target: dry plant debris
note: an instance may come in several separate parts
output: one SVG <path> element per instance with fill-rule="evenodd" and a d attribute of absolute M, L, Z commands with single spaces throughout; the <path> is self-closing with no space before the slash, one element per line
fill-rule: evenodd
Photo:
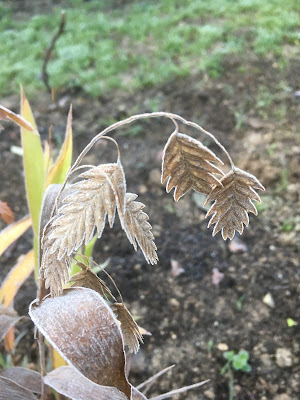
<path fill-rule="evenodd" d="M 233 238 L 236 230 L 241 234 L 249 222 L 248 212 L 258 214 L 253 201 L 261 201 L 255 190 L 265 190 L 256 177 L 236 167 L 227 151 L 215 136 L 198 125 L 175 114 L 160 112 L 136 115 L 115 123 L 96 135 L 83 150 L 73 165 L 69 168 L 72 149 L 72 114 L 70 110 L 64 147 L 45 186 L 50 185 L 45 194 L 40 213 L 34 213 L 33 226 L 39 245 L 39 298 L 30 305 L 29 315 L 38 328 L 42 355 L 42 334 L 70 365 L 52 370 L 42 381 L 62 394 L 76 400 L 90 399 L 105 400 L 147 400 L 144 394 L 129 384 L 126 374 L 125 345 L 132 352 L 137 352 L 142 341 L 141 331 L 123 302 L 122 296 L 113 282 L 121 298 L 121 303 L 117 302 L 107 285 L 86 265 L 76 259 L 80 248 L 81 256 L 96 236 L 100 239 L 107 220 L 110 227 L 114 224 L 116 213 L 120 220 L 121 226 L 136 251 L 139 245 L 148 264 L 156 264 L 158 260 L 154 238 L 148 216 L 143 210 L 145 204 L 136 201 L 138 195 L 127 192 L 126 181 L 117 142 L 105 134 L 142 118 L 165 117 L 173 122 L 175 129 L 166 144 L 163 152 L 161 181 L 166 182 L 166 191 L 170 192 L 174 188 L 174 198 L 176 202 L 191 189 L 207 196 L 206 203 L 214 201 L 206 216 L 211 216 L 208 227 L 214 224 L 213 235 L 220 231 L 224 240 Z M 22 117 L 0 106 L 0 119 L 10 119 L 21 126 L 22 133 L 28 135 L 27 146 L 39 146 L 40 163 L 44 163 L 40 140 L 28 101 L 22 92 Z M 93 166 L 80 164 L 87 153 L 99 139 L 109 139 L 117 145 L 118 162 Z M 185 134 L 179 133 L 178 122 L 209 136 L 225 154 L 232 169 L 226 174 L 214 164 L 223 165 L 223 161 L 199 141 Z M 33 391 L 4 376 L 0 376 L 0 388 L 7 398 L 37 399 Z M 9 309 L 0 310 L 0 336 L 4 336 L 11 327 L 19 321 L 19 317 Z M 43 176 L 35 176 L 35 180 L 40 179 L 40 191 L 37 195 L 34 185 L 29 185 L 28 197 L 31 214 L 35 207 L 41 204 L 43 191 Z M 163 400 L 206 383 L 202 382 L 154 397 L 152 400 Z M 72 174 L 81 168 L 89 168 L 79 175 L 77 182 L 67 186 Z M 25 170 L 36 171 L 35 165 L 27 156 Z M 70 277 L 70 270 L 75 261 L 82 270 Z M 20 234 L 30 226 L 24 220 Z M 44 387 L 41 388 L 42 399 L 45 399 Z M 73 287 L 66 290 L 66 285 L 71 283 Z M 6 249 L 11 239 L 6 239 Z M 92 258 L 86 257 L 87 265 Z M 45 371 L 41 362 L 43 376 Z M 15 232 L 14 240 L 19 236 Z"/>

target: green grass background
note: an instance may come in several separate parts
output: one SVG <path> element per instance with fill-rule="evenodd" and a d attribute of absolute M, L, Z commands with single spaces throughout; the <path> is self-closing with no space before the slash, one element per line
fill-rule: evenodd
<path fill-rule="evenodd" d="M 300 44 L 300 2 L 293 0 L 218 0 L 211 1 L 191 0 L 138 1 L 132 2 L 121 8 L 108 8 L 109 1 L 91 1 L 74 0 L 64 2 L 67 20 L 66 30 L 57 43 L 52 59 L 49 64 L 50 84 L 57 89 L 69 87 L 79 87 L 89 95 L 97 96 L 117 88 L 133 90 L 160 83 L 178 76 L 187 76 L 201 71 L 212 78 L 219 77 L 222 73 L 222 61 L 226 55 L 238 55 L 244 64 L 252 56 L 264 58 L 272 56 L 284 68 L 283 46 L 289 45 L 291 50 Z M 17 91 L 19 83 L 23 84 L 29 92 L 34 92 L 42 87 L 40 76 L 44 52 L 59 24 L 61 7 L 53 8 L 50 13 L 21 19 L 16 17 L 11 9 L 3 2 L 0 6 L 0 95 L 5 95 Z"/>

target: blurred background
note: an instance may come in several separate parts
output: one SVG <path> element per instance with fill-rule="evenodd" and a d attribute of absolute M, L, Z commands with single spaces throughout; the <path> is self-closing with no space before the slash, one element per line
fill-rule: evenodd
<path fill-rule="evenodd" d="M 100 263 L 110 258 L 108 270 L 116 281 L 129 308 L 142 326 L 152 333 L 132 363 L 131 382 L 140 382 L 165 367 L 176 362 L 176 368 L 153 389 L 153 394 L 206 379 L 212 380 L 196 392 L 183 395 L 182 399 L 229 399 L 228 376 L 220 373 L 226 362 L 223 352 L 247 350 L 252 372 L 234 371 L 234 398 L 241 400 L 295 400 L 299 398 L 299 375 L 300 213 L 300 79 L 300 4 L 294 0 L 190 0 L 134 1 L 110 0 L 28 1 L 9 0 L 0 2 L 0 104 L 19 112 L 19 84 L 22 84 L 31 103 L 42 139 L 47 140 L 49 125 L 53 124 L 53 145 L 58 149 L 62 143 L 69 105 L 73 103 L 75 147 L 75 156 L 93 136 L 109 124 L 138 112 L 171 111 L 196 122 L 216 135 L 229 151 L 238 167 L 256 175 L 266 188 L 258 205 L 259 217 L 250 217 L 250 225 L 241 238 L 236 236 L 231 242 L 223 242 L 219 234 L 213 239 L 206 223 L 202 195 L 189 193 L 176 204 L 160 184 L 160 169 L 163 147 L 172 131 L 171 125 L 162 119 L 139 123 L 114 134 L 120 145 L 129 191 L 139 194 L 152 223 L 160 260 L 156 267 L 146 265 L 140 252 L 135 253 L 118 227 L 106 231 L 96 247 L 95 260 Z M 14 149 L 21 145 L 18 129 L 9 126 L 0 136 L 1 200 L 7 201 L 18 219 L 27 213 L 21 158 Z M 50 97 L 43 72 L 44 54 L 60 25 L 62 9 L 65 13 L 66 22 L 46 65 L 49 86 L 55 89 L 55 103 Z M 15 255 L 29 251 L 31 238 L 29 232 L 25 240 L 1 258 L 1 275 L 5 276 L 15 261 Z M 30 302 L 35 296 L 34 278 L 25 283 L 16 300 L 15 309 L 25 315 Z M 87 163 L 115 161 L 115 151 L 109 143 L 100 143 L 88 158 Z M 30 330 L 19 346 L 19 359 L 35 363 L 37 353 Z M 218 148 L 205 137 L 185 129 L 183 133 L 188 133 L 201 140 L 220 156 Z"/>

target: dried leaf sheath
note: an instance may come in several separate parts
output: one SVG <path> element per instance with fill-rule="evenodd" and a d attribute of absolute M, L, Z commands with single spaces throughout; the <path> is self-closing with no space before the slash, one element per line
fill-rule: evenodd
<path fill-rule="evenodd" d="M 95 227 L 99 238 L 102 234 L 106 220 L 107 215 L 110 227 L 114 223 L 116 208 L 117 208 L 122 223 L 124 214 L 126 185 L 124 173 L 120 163 L 114 164 L 106 164 L 90 169 L 79 176 L 86 179 L 77 182 L 69 188 L 75 191 L 63 200 L 64 205 L 58 210 L 58 214 L 51 220 L 47 240 L 47 247 L 51 253 L 58 252 L 58 258 L 61 259 L 65 254 L 69 255 L 80 247 L 83 243 L 87 244 L 93 238 Z M 43 241 L 43 247 L 45 247 L 45 241 Z"/>
<path fill-rule="evenodd" d="M 168 193 L 175 187 L 174 198 L 176 202 L 191 189 L 205 194 L 209 194 L 215 185 L 220 186 L 220 181 L 213 175 L 216 174 L 224 175 L 221 170 L 211 163 L 213 162 L 223 165 L 223 162 L 211 151 L 200 142 L 184 134 L 174 132 L 169 139 L 165 147 L 164 152 L 162 166 L 162 183 L 168 178 L 166 189 Z"/>
<path fill-rule="evenodd" d="M 139 342 L 143 343 L 143 338 L 139 330 L 139 328 L 132 316 L 126 307 L 123 303 L 113 303 L 111 307 L 121 325 L 121 329 L 123 334 L 124 344 L 128 346 L 130 351 L 136 353 L 139 349 L 140 345 Z"/>
<path fill-rule="evenodd" d="M 222 186 L 215 187 L 209 195 L 206 202 L 214 201 L 214 203 L 206 214 L 206 217 L 212 216 L 207 227 L 216 224 L 213 231 L 213 236 L 221 230 L 223 239 L 233 238 L 236 229 L 241 235 L 245 226 L 248 226 L 249 222 L 248 212 L 251 212 L 257 215 L 257 209 L 251 200 L 260 201 L 260 198 L 254 189 L 264 190 L 263 186 L 256 177 L 242 170 L 235 167 L 221 179 Z"/>
<path fill-rule="evenodd" d="M 123 228 L 125 231 L 130 242 L 134 247 L 137 251 L 137 243 L 138 243 L 144 255 L 147 262 L 152 264 L 156 264 L 158 259 L 156 251 L 156 246 L 154 242 L 154 237 L 151 231 L 152 227 L 148 221 L 149 218 L 147 214 L 142 211 L 144 207 L 145 207 L 143 203 L 134 201 L 138 196 L 135 194 L 130 193 L 126 193 L 126 209 Z"/>

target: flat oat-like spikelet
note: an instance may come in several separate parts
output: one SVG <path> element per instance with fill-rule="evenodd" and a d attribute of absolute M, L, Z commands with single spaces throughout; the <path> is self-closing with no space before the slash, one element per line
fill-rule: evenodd
<path fill-rule="evenodd" d="M 112 294 L 110 290 L 106 285 L 105 282 L 100 279 L 90 268 L 83 263 L 77 261 L 77 265 L 83 270 L 71 276 L 69 282 L 74 282 L 71 287 L 85 287 L 94 290 L 100 294 L 103 298 L 107 299 L 109 296 L 115 300 L 115 298 Z"/>
<path fill-rule="evenodd" d="M 151 231 L 152 227 L 148 221 L 149 217 L 146 213 L 141 210 L 145 207 L 143 203 L 134 201 L 138 196 L 138 195 L 130 193 L 126 193 L 126 208 L 124 220 L 124 224 L 123 228 L 125 231 L 130 242 L 134 247 L 137 251 L 137 242 L 144 255 L 147 262 L 152 264 L 156 264 L 158 259 L 156 252 L 157 248 L 154 242 L 154 237 Z"/>
<path fill-rule="evenodd" d="M 174 198 L 176 202 L 191 189 L 205 194 L 209 194 L 215 185 L 219 186 L 220 182 L 213 174 L 217 174 L 224 175 L 224 173 L 211 162 L 223 165 L 223 162 L 211 151 L 200 142 L 184 134 L 174 132 L 170 137 L 164 149 L 162 165 L 162 175 L 161 179 L 162 183 L 168 178 L 166 189 L 168 193 L 175 187 Z"/>
<path fill-rule="evenodd" d="M 139 342 L 143 343 L 143 338 L 139 330 L 139 328 L 132 316 L 126 307 L 123 303 L 113 303 L 111 307 L 121 325 L 121 329 L 123 334 L 125 346 L 126 344 L 129 348 L 130 352 L 138 353 L 137 352 L 140 346 Z"/>
<path fill-rule="evenodd" d="M 234 167 L 234 169 L 227 173 L 221 180 L 222 186 L 217 186 L 212 190 L 207 199 L 206 202 L 215 201 L 205 216 L 212 216 L 207 226 L 209 227 L 216 222 L 213 232 L 213 236 L 222 229 L 222 236 L 225 241 L 228 238 L 232 239 L 236 229 L 241 235 L 245 226 L 248 226 L 249 222 L 248 212 L 251 212 L 257 215 L 257 210 L 252 200 L 260 201 L 260 198 L 254 189 L 266 190 L 256 177 L 238 168 Z"/>
<path fill-rule="evenodd" d="M 83 243 L 87 244 L 93 238 L 95 227 L 99 238 L 101 236 L 104 228 L 107 215 L 110 228 L 114 224 L 116 207 L 122 224 L 125 211 L 125 201 L 126 185 L 124 173 L 120 162 L 112 164 L 105 164 L 92 168 L 78 176 L 84 179 L 70 186 L 74 192 L 68 196 L 63 201 L 63 206 L 59 208 L 57 215 L 50 222 L 48 236 L 50 242 L 48 246 L 50 253 L 57 252 L 59 259 L 77 250 Z M 45 247 L 45 241 L 42 246 Z"/>
<path fill-rule="evenodd" d="M 51 253 L 46 249 L 43 254 L 42 261 L 41 272 L 43 275 L 45 282 L 45 287 L 46 289 L 50 288 L 50 292 L 52 297 L 58 296 L 63 292 L 64 284 L 68 281 L 69 277 L 68 268 L 69 270 L 69 257 L 65 256 L 58 260 L 58 256 L 57 252 Z"/>

